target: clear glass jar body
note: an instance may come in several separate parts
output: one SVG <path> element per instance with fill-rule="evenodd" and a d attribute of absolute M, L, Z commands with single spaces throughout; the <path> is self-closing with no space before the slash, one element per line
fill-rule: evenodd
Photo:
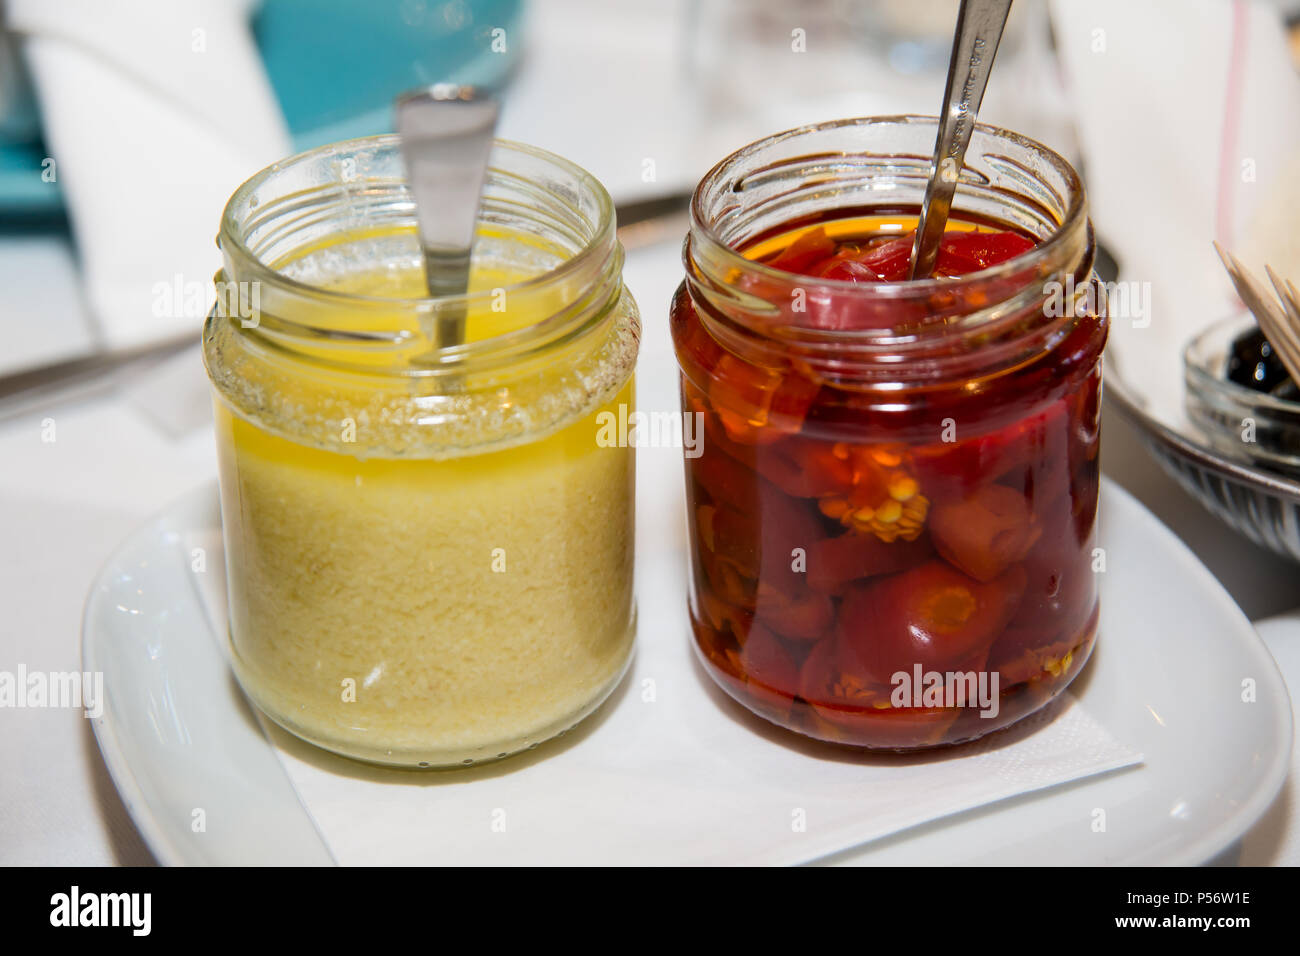
<path fill-rule="evenodd" d="M 532 147 L 498 142 L 492 156 L 468 294 L 452 299 L 427 297 L 414 217 L 394 137 L 325 146 L 267 169 L 235 192 L 222 223 L 218 305 L 205 326 L 204 354 L 214 389 L 233 666 L 242 687 L 259 708 L 296 735 L 347 757 L 400 766 L 447 767 L 507 756 L 561 733 L 593 711 L 618 683 L 630 659 L 635 626 L 632 586 L 634 450 L 599 442 L 601 420 L 632 401 L 640 318 L 621 280 L 622 251 L 614 236 L 612 204 L 597 182 L 572 164 Z M 464 315 L 465 340 L 458 344 L 437 342 L 440 316 Z"/>
<path fill-rule="evenodd" d="M 1004 727 L 1045 705 L 1078 674 L 1093 648 L 1098 605 L 1094 563 L 1101 355 L 1107 333 L 1104 292 L 1092 274 L 1094 248 L 1081 185 L 1066 161 L 1033 142 L 987 126 L 976 129 L 953 215 L 1017 230 L 1037 240 L 1036 248 L 1004 264 L 956 278 L 857 284 L 783 272 L 743 254 L 797 226 L 879 214 L 913 222 L 922 197 L 935 130 L 933 118 L 899 117 L 846 121 L 791 131 L 754 144 L 715 166 L 694 194 L 685 278 L 672 303 L 671 326 L 682 375 L 683 409 L 703 416 L 703 453 L 685 460 L 691 536 L 690 613 L 700 660 L 716 682 L 742 704 L 779 725 L 821 739 L 874 749 L 909 750 L 958 743 Z"/>

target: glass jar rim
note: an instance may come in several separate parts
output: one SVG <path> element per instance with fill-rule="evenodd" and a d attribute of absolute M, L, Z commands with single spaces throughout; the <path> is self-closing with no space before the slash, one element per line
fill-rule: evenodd
<path fill-rule="evenodd" d="M 398 270 L 414 284 L 422 266 L 413 200 L 400 159 L 399 138 L 391 134 L 328 144 L 270 165 L 238 188 L 223 213 L 218 297 L 204 327 L 204 357 L 210 378 L 224 402 L 262 428 L 301 443 L 356 456 L 359 446 L 342 436 L 342 422 L 367 415 L 372 433 L 365 455 L 451 457 L 531 440 L 586 412 L 594 401 L 616 393 L 632 372 L 640 328 L 637 310 L 622 281 L 623 250 L 616 235 L 612 200 L 597 179 L 575 163 L 534 146 L 495 140 L 477 225 L 474 271 L 495 288 L 453 296 L 373 295 L 372 271 Z M 450 314 L 466 322 L 465 335 L 440 342 L 437 320 Z M 362 291 L 334 286 L 356 276 Z"/>
<path fill-rule="evenodd" d="M 975 123 L 975 131 L 1028 151 L 1055 171 L 1065 184 L 1064 210 L 1051 234 L 1029 250 L 1002 263 L 957 277 L 931 277 L 926 279 L 864 283 L 804 275 L 780 269 L 747 257 L 718 234 L 717 227 L 730 209 L 711 214 L 704 204 L 711 191 L 730 184 L 723 192 L 734 193 L 741 191 L 732 171 L 741 164 L 779 146 L 816 133 L 878 126 L 937 127 L 939 118 L 915 113 L 842 119 L 787 129 L 746 145 L 720 160 L 701 180 L 693 194 L 690 206 L 690 231 L 682 252 L 688 274 L 692 268 L 693 244 L 698 244 L 707 256 L 724 266 L 777 282 L 797 281 L 798 286 L 818 289 L 840 298 L 878 301 L 926 296 L 938 292 L 951 292 L 982 283 L 1008 279 L 1064 256 L 1077 231 L 1087 228 L 1087 201 L 1083 183 L 1070 163 L 1048 147 L 1028 137 L 991 124 Z M 801 332 L 813 333 L 820 340 L 860 341 L 878 337 L 893 330 L 877 328 L 853 329 L 796 328 Z M 863 155 L 863 151 L 843 150 L 818 157 Z M 931 159 L 893 154 L 899 158 Z"/>
<path fill-rule="evenodd" d="M 436 306 L 463 305 L 468 309 L 491 300 L 495 290 L 468 292 L 462 295 L 406 297 L 368 295 L 314 285 L 278 271 L 248 246 L 239 210 L 256 208 L 248 203 L 256 190 L 290 167 L 332 155 L 341 155 L 367 148 L 397 150 L 401 139 L 394 132 L 328 143 L 279 160 L 254 174 L 234 191 L 223 210 L 217 240 L 223 251 L 239 262 L 241 279 L 272 282 L 290 293 L 340 306 L 349 305 L 364 308 L 406 308 L 417 311 Z M 614 202 L 601 182 L 581 166 L 550 151 L 524 143 L 498 138 L 493 141 L 493 154 L 502 149 L 548 163 L 582 183 L 597 206 L 598 216 L 593 232 L 574 255 L 548 270 L 502 287 L 507 294 L 533 291 L 564 279 L 590 265 L 595 258 L 608 256 L 616 243 Z M 489 176 L 496 167 L 489 163 Z"/>

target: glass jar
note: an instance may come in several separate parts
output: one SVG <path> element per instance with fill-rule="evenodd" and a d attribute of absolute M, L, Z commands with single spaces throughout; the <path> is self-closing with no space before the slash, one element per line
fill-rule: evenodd
<path fill-rule="evenodd" d="M 1080 178 L 1062 158 L 1039 144 L 995 127 L 976 127 L 953 208 L 954 223 L 1019 232 L 1030 251 L 966 275 L 917 281 L 854 282 L 792 273 L 764 262 L 815 227 L 849 236 L 864 221 L 903 237 L 915 227 L 937 129 L 933 117 L 850 119 L 793 130 L 750 145 L 717 164 L 695 191 L 684 257 L 687 274 L 672 303 L 671 326 L 681 372 L 683 409 L 703 417 L 703 452 L 685 461 L 691 538 L 690 612 L 698 655 L 713 679 L 744 706 L 784 727 L 821 739 L 873 749 L 906 750 L 958 743 L 1006 726 L 1043 706 L 1080 672 L 1093 646 L 1098 606 L 1094 564 L 1101 356 L 1107 332 L 1103 288 L 1093 275 L 1094 244 Z"/>
<path fill-rule="evenodd" d="M 480 213 L 469 291 L 461 297 L 428 297 L 413 207 L 394 136 L 332 144 L 275 164 L 239 188 L 225 210 L 218 241 L 223 255 L 218 301 L 204 328 L 204 358 L 214 388 L 233 668 L 247 695 L 279 725 L 321 747 L 365 761 L 405 766 L 449 766 L 506 756 L 561 733 L 594 710 L 618 683 L 629 663 L 635 629 L 633 594 L 634 450 L 600 440 L 600 423 L 632 401 L 640 318 L 621 277 L 623 259 L 609 196 L 592 176 L 557 156 L 521 144 L 495 143 Z M 464 315 L 464 341 L 437 343 L 438 320 Z"/>

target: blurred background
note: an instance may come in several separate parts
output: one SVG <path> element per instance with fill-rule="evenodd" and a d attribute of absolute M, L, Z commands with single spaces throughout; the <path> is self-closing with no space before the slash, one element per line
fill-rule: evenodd
<path fill-rule="evenodd" d="M 210 301 L 208 285 L 218 264 L 213 240 L 224 201 L 241 180 L 281 156 L 326 142 L 390 130 L 392 98 L 400 90 L 443 80 L 499 87 L 505 102 L 500 134 L 553 149 L 590 169 L 621 203 L 685 193 L 716 160 L 749 141 L 784 128 L 842 116 L 937 110 L 958 0 L 658 0 L 0 0 L 0 288 L 0 323 L 7 345 L 0 353 L 0 377 L 109 350 L 130 350 L 195 332 Z M 1102 4 L 1017 0 L 980 118 L 1032 135 L 1079 163 L 1080 108 L 1072 99 L 1062 47 L 1087 48 L 1107 72 Z M 1156 13 L 1176 36 L 1217 3 L 1178 1 L 1179 17 Z M 1070 22 L 1089 7 L 1096 27 Z M 1276 3 L 1279 23 L 1300 4 Z"/>

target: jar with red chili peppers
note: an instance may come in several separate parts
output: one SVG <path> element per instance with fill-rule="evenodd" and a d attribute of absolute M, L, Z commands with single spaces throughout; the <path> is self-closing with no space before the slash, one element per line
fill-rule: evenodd
<path fill-rule="evenodd" d="M 816 738 L 872 749 L 909 750 L 958 743 L 998 730 L 1041 708 L 1077 676 L 1093 648 L 1098 611 L 1095 543 L 1101 355 L 1107 333 L 1103 289 L 1093 275 L 1094 241 L 1080 178 L 1061 156 L 1015 133 L 982 125 L 975 129 L 933 277 L 908 282 L 909 258 L 936 130 L 934 118 L 892 117 L 841 121 L 789 131 L 745 147 L 716 166 L 697 187 L 684 255 L 687 276 L 672 302 L 671 327 L 681 371 L 683 410 L 700 414 L 706 435 L 699 456 L 685 459 L 691 538 L 690 612 L 699 657 L 714 680 L 743 705 L 779 725 Z"/>

